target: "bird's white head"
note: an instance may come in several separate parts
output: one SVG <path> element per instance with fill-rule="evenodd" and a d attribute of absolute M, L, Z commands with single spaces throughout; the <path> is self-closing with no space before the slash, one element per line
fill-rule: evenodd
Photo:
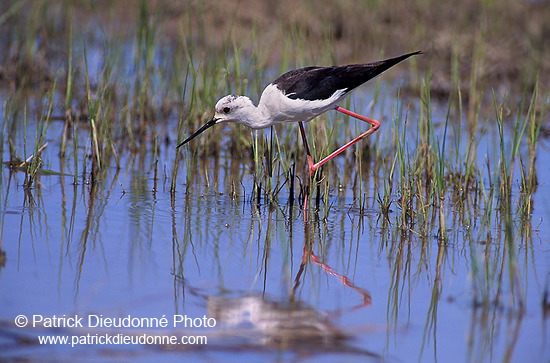
<path fill-rule="evenodd" d="M 219 100 L 216 104 L 215 109 L 215 114 L 213 118 L 185 140 L 179 144 L 176 148 L 178 148 L 190 141 L 209 128 L 219 123 L 234 122 L 246 125 L 253 128 L 258 128 L 256 121 L 258 118 L 257 109 L 249 98 L 244 96 L 228 95 Z"/>
<path fill-rule="evenodd" d="M 214 119 L 217 119 L 216 123 L 233 122 L 244 124 L 251 127 L 249 119 L 256 108 L 252 102 L 248 97 L 244 96 L 229 95 L 222 98 L 216 103 Z"/>

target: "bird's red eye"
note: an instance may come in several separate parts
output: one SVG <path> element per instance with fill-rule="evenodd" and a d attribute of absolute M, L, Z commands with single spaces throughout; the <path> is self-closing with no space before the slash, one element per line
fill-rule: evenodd
<path fill-rule="evenodd" d="M 229 107 L 225 107 L 224 109 L 223 107 L 223 112 L 227 114 L 228 113 L 229 113 L 231 109 Z"/>

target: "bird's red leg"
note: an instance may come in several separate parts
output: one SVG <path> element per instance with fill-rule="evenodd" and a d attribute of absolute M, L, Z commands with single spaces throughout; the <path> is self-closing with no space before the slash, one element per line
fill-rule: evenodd
<path fill-rule="evenodd" d="M 299 122 L 300 131 L 303 141 L 307 156 L 308 167 L 309 171 L 309 175 L 311 176 L 315 173 L 314 165 L 309 146 L 307 140 L 304 127 L 303 122 Z M 303 216 L 305 223 L 307 220 L 307 212 L 308 200 L 310 189 L 310 177 L 308 180 L 305 190 L 304 194 L 303 207 Z"/>
<path fill-rule="evenodd" d="M 309 166 L 310 176 L 321 166 L 351 146 L 377 131 L 380 126 L 380 122 L 376 120 L 358 114 L 343 108 L 339 106 L 335 106 L 335 110 L 343 113 L 368 123 L 373 126 L 364 133 L 360 135 L 356 138 L 350 141 L 333 152 L 318 162 L 314 164 Z M 308 153 L 308 163 L 311 158 L 308 147 L 306 150 Z M 305 137 L 303 132 L 303 137 L 305 142 Z M 301 130 L 303 127 L 301 125 Z"/>
<path fill-rule="evenodd" d="M 304 127 L 303 122 L 299 122 L 300 131 L 303 141 L 307 156 L 307 159 L 309 171 L 310 175 L 313 175 L 314 171 L 311 170 L 314 165 L 309 146 L 307 140 Z"/>

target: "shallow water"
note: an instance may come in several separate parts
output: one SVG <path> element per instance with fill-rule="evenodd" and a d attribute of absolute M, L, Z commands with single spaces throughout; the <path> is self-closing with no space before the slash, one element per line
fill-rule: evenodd
<path fill-rule="evenodd" d="M 0 342 L 2 359 L 51 360 L 93 360 L 178 361 L 182 359 L 258 361 L 292 358 L 301 361 L 356 361 L 373 360 L 402 361 L 544 361 L 550 357 L 547 339 L 548 317 L 541 303 L 548 290 L 550 191 L 544 181 L 549 179 L 547 146 L 542 141 L 537 163 L 539 185 L 533 197 L 535 211 L 525 221 L 516 218 L 508 231 L 502 213 L 495 211 L 489 222 L 482 220 L 484 214 L 474 209 L 460 209 L 447 198 L 443 207 L 447 238 L 439 236 L 437 216 L 424 233 L 402 230 L 392 217 L 387 224 L 376 201 L 377 172 L 361 182 L 366 209 L 357 208 L 356 191 L 344 181 L 347 166 L 342 158 L 326 166 L 342 176 L 330 190 L 329 204 L 321 202 L 318 212 L 312 208 L 305 223 L 299 203 L 289 204 L 288 188 L 282 188 L 275 203 L 252 202 L 253 174 L 250 163 L 228 158 L 204 158 L 192 165 L 185 149 L 177 180 L 177 193 L 170 193 L 170 176 L 175 156 L 174 144 L 161 145 L 159 156 L 159 176 L 156 181 L 150 153 L 120 155 L 122 168 L 109 167 L 102 180 L 94 184 L 83 176 L 75 186 L 73 176 L 41 175 L 38 188 L 24 189 L 24 173 L 2 168 L 0 183 L 0 246 L 5 254 L 0 270 Z M 125 336 L 207 336 L 207 343 L 194 345 L 122 344 L 103 345 L 88 339 L 109 334 Z M 51 124 L 46 139 L 49 143 L 42 156 L 47 169 L 73 174 L 72 165 L 57 156 L 62 124 Z M 149 327 L 142 322 L 133 327 L 98 328 L 98 317 L 108 319 L 127 318 L 167 318 L 167 326 Z M 494 128 L 479 138 L 480 161 L 492 156 Z M 46 322 L 52 317 L 82 317 L 82 326 L 54 328 Z M 78 344 L 37 344 L 42 335 L 81 339 Z M 387 124 L 376 141 L 383 145 L 392 129 Z M 19 314 L 31 319 L 25 327 L 13 326 Z M 186 327 L 177 319 L 196 318 L 194 326 Z M 204 317 L 215 319 L 215 327 L 202 327 Z M 37 127 L 29 120 L 26 133 L 33 136 Z M 47 319 L 32 326 L 33 317 Z M 10 160 L 6 146 L 2 160 Z M 392 216 L 400 212 L 394 203 Z M 176 124 L 169 125 L 175 135 Z"/>

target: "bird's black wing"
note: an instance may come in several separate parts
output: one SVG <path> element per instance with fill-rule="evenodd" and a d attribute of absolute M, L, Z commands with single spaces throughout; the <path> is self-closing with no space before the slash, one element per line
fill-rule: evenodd
<path fill-rule="evenodd" d="M 345 94 L 349 92 L 407 58 L 413 55 L 422 53 L 418 51 L 393 58 L 367 64 L 356 64 L 341 66 L 319 67 L 307 67 L 290 71 L 282 75 L 272 82 L 291 99 L 317 100 L 326 99 L 333 95 L 337 90 L 345 90 Z"/>

